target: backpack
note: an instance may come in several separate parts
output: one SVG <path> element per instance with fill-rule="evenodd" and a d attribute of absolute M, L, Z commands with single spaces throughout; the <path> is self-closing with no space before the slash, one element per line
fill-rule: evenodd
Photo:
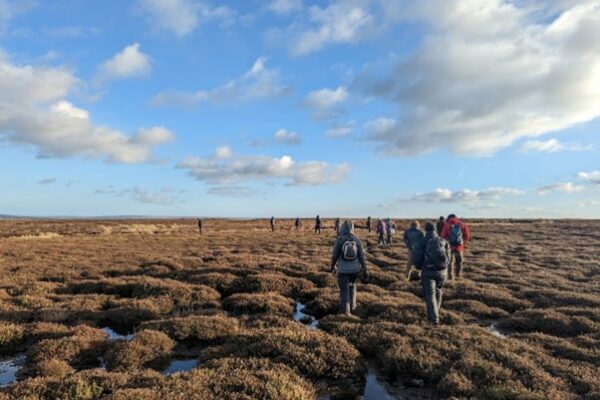
<path fill-rule="evenodd" d="M 347 261 L 352 261 L 357 259 L 358 257 L 358 246 L 356 242 L 352 239 L 346 239 L 342 246 L 342 258 Z"/>
<path fill-rule="evenodd" d="M 447 241 L 439 237 L 435 237 L 427 242 L 425 249 L 425 260 L 424 264 L 426 268 L 437 270 L 441 270 L 445 269 L 449 266 L 450 262 L 450 256 Z"/>
<path fill-rule="evenodd" d="M 452 224 L 450 228 L 449 243 L 453 246 L 459 246 L 463 244 L 462 224 L 457 223 L 456 224 Z"/>

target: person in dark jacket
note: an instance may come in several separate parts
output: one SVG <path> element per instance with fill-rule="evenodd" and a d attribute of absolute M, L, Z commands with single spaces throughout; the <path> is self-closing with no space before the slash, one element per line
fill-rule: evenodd
<path fill-rule="evenodd" d="M 425 299 L 429 321 L 433 324 L 439 324 L 439 315 L 442 303 L 442 294 L 443 286 L 447 277 L 447 270 L 450 263 L 451 251 L 449 243 L 444 239 L 439 237 L 436 232 L 433 223 L 428 222 L 425 227 L 426 232 L 424 237 L 417 246 L 414 252 L 414 260 L 416 268 L 421 270 L 421 278 L 423 289 L 423 295 Z"/>
<path fill-rule="evenodd" d="M 321 232 L 322 226 L 322 221 L 319 215 L 317 215 L 315 219 L 315 224 L 314 231 L 315 235 L 317 232 L 320 236 Z"/>
<path fill-rule="evenodd" d="M 270 219 L 270 223 L 271 229 L 274 233 L 275 230 L 275 226 L 276 224 L 274 216 L 273 215 Z"/>
<path fill-rule="evenodd" d="M 379 219 L 377 225 L 377 229 L 376 233 L 378 234 L 378 243 L 381 247 L 386 245 L 386 239 L 387 227 L 385 222 L 383 219 Z"/>
<path fill-rule="evenodd" d="M 440 216 L 436 224 L 436 229 L 438 236 L 440 236 L 442 235 L 442 231 L 445 224 L 445 220 L 443 216 Z"/>
<path fill-rule="evenodd" d="M 297 231 L 301 229 L 301 221 L 299 217 L 298 216 L 295 220 L 295 228 Z"/>
<path fill-rule="evenodd" d="M 202 235 L 203 233 L 203 223 L 202 219 L 198 218 L 197 221 L 198 228 L 199 230 L 199 234 Z"/>
<path fill-rule="evenodd" d="M 361 275 L 364 282 L 368 281 L 368 271 L 365 259 L 364 252 L 361 242 L 354 234 L 354 226 L 352 221 L 347 220 L 343 224 L 340 230 L 340 234 L 335 241 L 333 248 L 331 262 L 331 269 L 333 273 L 337 273 L 338 283 L 340 290 L 340 312 L 349 316 L 356 307 L 356 288 L 357 280 Z"/>
<path fill-rule="evenodd" d="M 340 218 L 336 218 L 335 221 L 334 225 L 334 229 L 336 233 L 336 236 L 339 236 L 340 232 L 340 225 L 341 223 Z"/>
<path fill-rule="evenodd" d="M 372 229 L 372 223 L 371 218 L 372 217 L 368 216 L 366 224 L 368 232 L 369 233 L 371 233 Z"/>
<path fill-rule="evenodd" d="M 466 225 L 454 214 L 450 214 L 447 219 L 440 236 L 448 241 L 451 247 L 451 263 L 448 272 L 448 276 L 449 280 L 454 280 L 454 276 L 459 280 L 462 276 L 462 272 L 464 261 L 464 253 L 465 245 L 470 239 L 470 232 Z"/>
<path fill-rule="evenodd" d="M 407 248 L 408 255 L 406 267 L 407 280 L 410 281 L 411 276 L 414 264 L 413 254 L 417 246 L 423 238 L 424 234 L 419 227 L 418 221 L 413 221 L 408 229 L 404 233 L 403 240 Z"/>

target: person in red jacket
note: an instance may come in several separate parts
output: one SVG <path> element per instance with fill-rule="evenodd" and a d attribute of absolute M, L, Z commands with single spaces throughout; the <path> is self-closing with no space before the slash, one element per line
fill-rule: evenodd
<path fill-rule="evenodd" d="M 464 251 L 465 245 L 470 239 L 470 233 L 466 225 L 454 214 L 450 214 L 447 219 L 442 231 L 441 236 L 449 242 L 451 247 L 451 263 L 448 272 L 448 279 L 452 280 L 456 274 L 457 279 L 462 277 L 462 269 L 464 261 Z"/>

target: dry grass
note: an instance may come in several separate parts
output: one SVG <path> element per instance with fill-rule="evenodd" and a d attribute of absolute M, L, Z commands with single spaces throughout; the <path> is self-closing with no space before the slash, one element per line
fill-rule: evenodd
<path fill-rule="evenodd" d="M 465 279 L 448 284 L 444 292 L 443 325 L 434 328 L 425 323 L 425 310 L 418 281 L 404 281 L 405 248 L 399 244 L 384 248 L 376 247 L 376 236 L 358 232 L 366 247 L 373 282 L 359 286 L 359 305 L 353 317 L 335 316 L 338 306 L 337 280 L 327 270 L 333 236 L 332 229 L 317 237 L 308 231 L 294 232 L 291 221 L 279 221 L 277 233 L 270 233 L 267 221 L 205 221 L 205 235 L 200 238 L 193 220 L 80 221 L 0 221 L 0 355 L 9 356 L 27 352 L 26 364 L 19 382 L 0 391 L 0 399 L 233 399 L 313 399 L 322 391 L 344 399 L 361 393 L 367 360 L 373 362 L 390 383 L 407 384 L 416 378 L 422 379 L 434 398 L 599 400 L 600 336 L 600 223 L 580 221 L 469 221 L 475 237 L 466 254 Z M 159 372 L 173 357 L 200 358 L 201 364 L 192 371 L 163 377 Z M 296 301 L 306 304 L 306 312 L 320 319 L 320 329 L 312 331 L 291 319 Z M 101 329 L 105 326 L 135 334 L 131 341 L 110 341 Z M 508 337 L 497 337 L 486 328 L 492 324 Z M 109 371 L 99 368 L 103 358 Z"/>

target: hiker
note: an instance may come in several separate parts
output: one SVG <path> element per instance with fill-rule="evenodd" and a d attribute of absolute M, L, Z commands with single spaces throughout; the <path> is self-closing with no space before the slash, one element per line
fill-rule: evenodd
<path fill-rule="evenodd" d="M 410 281 L 411 276 L 414 264 L 413 254 L 417 246 L 423 238 L 424 234 L 420 228 L 418 221 L 413 221 L 408 229 L 404 233 L 403 240 L 407 248 L 408 254 L 407 262 L 406 267 L 407 281 Z"/>
<path fill-rule="evenodd" d="M 470 233 L 466 225 L 454 214 L 450 214 L 447 218 L 444 227 L 443 226 L 441 237 L 447 240 L 451 247 L 451 257 L 450 266 L 448 272 L 448 279 L 453 280 L 455 276 L 459 280 L 462 276 L 462 269 L 464 261 L 464 251 L 465 245 L 470 239 Z"/>
<path fill-rule="evenodd" d="M 365 284 L 368 280 L 368 272 L 363 249 L 361 242 L 354 234 L 354 226 L 352 221 L 346 220 L 343 224 L 340 230 L 340 234 L 334 243 L 331 262 L 331 271 L 337 274 L 340 291 L 340 312 L 349 316 L 356 307 L 356 282 L 359 277 Z"/>
<path fill-rule="evenodd" d="M 340 218 L 336 218 L 335 221 L 334 225 L 334 229 L 336 233 L 336 236 L 339 236 L 340 230 Z"/>
<path fill-rule="evenodd" d="M 392 220 L 391 218 L 387 218 L 386 225 L 387 242 L 390 246 L 392 243 L 392 239 L 395 232 L 396 225 L 395 224 Z"/>
<path fill-rule="evenodd" d="M 197 221 L 198 228 L 199 230 L 199 234 L 202 235 L 203 233 L 203 223 L 202 219 L 198 218 Z"/>
<path fill-rule="evenodd" d="M 319 236 L 321 233 L 322 225 L 322 221 L 319 215 L 317 215 L 315 221 L 314 233 L 316 234 L 318 232 Z"/>
<path fill-rule="evenodd" d="M 438 236 L 441 236 L 443 228 L 445 224 L 445 220 L 443 216 L 440 216 L 436 224 L 436 229 Z"/>
<path fill-rule="evenodd" d="M 367 226 L 368 233 L 371 233 L 372 229 L 372 225 L 371 218 L 372 217 L 368 216 L 366 224 Z"/>
<path fill-rule="evenodd" d="M 378 221 L 377 228 L 378 239 L 378 243 L 381 247 L 386 245 L 386 241 L 385 237 L 387 230 L 386 224 L 384 220 L 383 219 L 379 219 Z"/>
<path fill-rule="evenodd" d="M 275 219 L 273 215 L 270 219 L 270 224 L 272 232 L 276 231 L 275 230 Z"/>
<path fill-rule="evenodd" d="M 438 236 L 435 230 L 433 223 L 428 222 L 425 227 L 426 232 L 424 238 L 420 240 L 413 253 L 414 261 L 416 268 L 421 270 L 421 278 L 423 290 L 423 294 L 426 302 L 428 319 L 432 324 L 439 325 L 439 315 L 442 303 L 442 292 L 444 283 L 447 277 L 447 270 L 450 264 L 451 254 L 450 244 L 444 239 Z"/>
<path fill-rule="evenodd" d="M 299 217 L 297 217 L 295 221 L 295 228 L 297 231 L 301 229 L 301 221 Z"/>

